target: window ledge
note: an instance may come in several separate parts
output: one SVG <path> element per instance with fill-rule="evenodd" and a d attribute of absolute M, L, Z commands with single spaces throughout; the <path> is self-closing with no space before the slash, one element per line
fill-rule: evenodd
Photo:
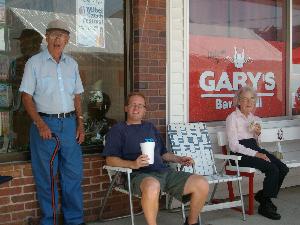
<path fill-rule="evenodd" d="M 15 162 L 27 162 L 31 160 L 30 153 L 29 151 L 25 151 L 21 152 L 12 152 L 4 153 L 0 154 L 0 163 Z M 98 146 L 94 145 L 96 146 L 82 146 L 83 157 L 86 157 L 84 156 L 94 154 L 101 153 L 103 150 L 103 146 Z"/>

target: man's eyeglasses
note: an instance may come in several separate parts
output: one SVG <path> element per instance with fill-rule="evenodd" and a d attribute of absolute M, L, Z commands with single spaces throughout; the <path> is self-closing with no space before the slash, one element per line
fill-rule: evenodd
<path fill-rule="evenodd" d="M 141 109 L 146 108 L 146 106 L 142 104 L 129 104 L 128 107 L 131 108 L 136 108 Z"/>
<path fill-rule="evenodd" d="M 59 38 L 66 39 L 68 36 L 68 34 L 64 32 L 54 31 L 55 32 L 51 32 L 48 34 L 49 38 L 54 39 Z"/>

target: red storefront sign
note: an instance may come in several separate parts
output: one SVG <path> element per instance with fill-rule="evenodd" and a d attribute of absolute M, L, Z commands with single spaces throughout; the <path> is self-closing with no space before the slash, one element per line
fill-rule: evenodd
<path fill-rule="evenodd" d="M 189 121 L 193 122 L 198 121 L 216 121 L 225 120 L 228 114 L 234 110 L 233 101 L 233 97 L 235 92 L 238 88 L 247 84 L 257 89 L 258 95 L 256 114 L 261 117 L 269 117 L 285 115 L 285 88 L 284 53 L 284 43 L 280 42 L 268 42 L 262 39 L 244 39 L 217 37 L 202 36 L 190 34 L 190 54 L 189 58 L 190 62 L 189 87 Z"/>
<path fill-rule="evenodd" d="M 296 48 L 295 47 L 292 51 L 292 54 L 293 64 L 300 64 L 300 47 Z"/>

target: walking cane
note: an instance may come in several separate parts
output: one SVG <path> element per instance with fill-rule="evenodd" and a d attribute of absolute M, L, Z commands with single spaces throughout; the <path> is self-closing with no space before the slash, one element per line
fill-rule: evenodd
<path fill-rule="evenodd" d="M 56 145 L 53 153 L 50 160 L 50 168 L 51 186 L 51 196 L 52 202 L 51 200 L 53 212 L 53 225 L 56 225 L 56 215 L 55 198 L 55 194 L 54 189 L 55 185 L 55 179 L 53 175 L 53 164 L 56 156 L 58 152 L 60 146 L 60 142 L 58 136 L 56 134 L 52 133 L 52 138 L 54 138 L 56 143 Z"/>

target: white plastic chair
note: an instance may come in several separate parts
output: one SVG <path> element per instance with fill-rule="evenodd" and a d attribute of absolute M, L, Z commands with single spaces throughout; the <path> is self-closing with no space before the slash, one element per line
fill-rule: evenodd
<path fill-rule="evenodd" d="M 110 184 L 103 201 L 102 206 L 100 212 L 100 220 L 102 220 L 102 216 L 104 211 L 105 206 L 107 202 L 108 198 L 114 188 L 117 191 L 124 193 L 129 195 L 129 199 L 130 211 L 131 221 L 132 225 L 134 225 L 134 215 L 132 198 L 130 173 L 131 174 L 132 173 L 132 169 L 128 168 L 117 167 L 107 166 L 102 167 L 107 170 L 110 182 Z M 121 218 L 123 217 L 118 217 Z"/>
<path fill-rule="evenodd" d="M 110 184 L 105 196 L 103 203 L 101 207 L 100 214 L 99 219 L 100 217 L 100 221 L 104 221 L 102 217 L 108 198 L 111 193 L 113 189 L 115 190 L 129 195 L 129 202 L 130 210 L 131 224 L 134 225 L 134 218 L 135 214 L 134 214 L 132 197 L 134 196 L 139 198 L 142 196 L 135 195 L 132 193 L 131 188 L 131 181 L 130 174 L 132 173 L 132 169 L 128 168 L 117 167 L 107 166 L 102 167 L 107 170 L 110 182 Z M 161 193 L 161 195 L 166 195 L 167 197 L 167 203 L 166 208 L 169 209 L 171 204 L 172 198 L 173 197 L 169 196 L 165 193 Z M 183 219 L 185 218 L 184 209 L 183 207 L 182 209 L 182 215 Z M 123 216 L 119 217 L 113 219 L 118 219 L 123 218 L 129 216 Z M 181 166 L 181 170 L 185 167 Z"/>
<path fill-rule="evenodd" d="M 209 184 L 213 184 L 214 186 L 209 202 L 203 208 L 202 212 L 216 210 L 226 208 L 231 208 L 239 206 L 242 208 L 243 220 L 245 220 L 245 213 L 242 193 L 241 182 L 242 178 L 240 175 L 238 162 L 241 158 L 240 156 L 217 154 L 213 154 L 210 138 L 205 123 L 176 123 L 168 125 L 168 135 L 173 153 L 177 155 L 185 156 L 189 156 L 193 158 L 195 162 L 195 173 L 202 175 L 207 179 Z M 225 183 L 229 181 L 238 182 L 240 198 L 237 200 L 218 203 L 214 203 L 213 199 L 219 183 Z M 226 175 L 224 172 L 224 167 L 229 159 L 235 160 L 237 175 Z M 215 163 L 215 159 L 220 159 L 224 161 L 221 171 L 218 171 Z M 194 172 L 191 168 L 184 167 L 184 171 L 189 172 Z"/>

